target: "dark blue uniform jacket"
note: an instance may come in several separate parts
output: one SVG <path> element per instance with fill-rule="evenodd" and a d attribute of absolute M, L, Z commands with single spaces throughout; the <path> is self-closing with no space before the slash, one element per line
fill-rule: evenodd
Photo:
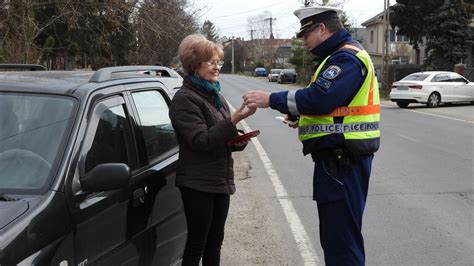
<path fill-rule="evenodd" d="M 339 49 L 345 44 L 350 44 L 362 49 L 364 48 L 357 41 L 353 40 L 351 36 L 345 29 L 341 29 L 328 39 L 317 47 L 310 51 L 321 61 L 332 53 L 332 55 L 321 70 L 316 81 L 305 88 L 297 90 L 295 97 L 296 99 L 296 104 L 299 114 L 318 115 L 331 113 L 336 108 L 340 106 L 347 106 L 351 101 L 364 81 L 367 71 L 362 62 L 355 56 L 356 51 L 348 49 Z M 306 154 L 312 153 L 316 155 L 320 152 L 344 147 L 342 134 L 332 134 L 327 136 L 314 139 L 310 139 L 303 142 L 303 153 Z M 290 114 L 287 105 L 287 97 L 288 91 L 271 93 L 270 98 L 270 107 L 286 114 L 294 115 L 298 114 Z M 335 71 L 336 75 L 323 75 L 328 68 L 337 69 L 337 66 L 341 71 Z M 336 117 L 334 123 L 342 123 L 342 117 Z"/>

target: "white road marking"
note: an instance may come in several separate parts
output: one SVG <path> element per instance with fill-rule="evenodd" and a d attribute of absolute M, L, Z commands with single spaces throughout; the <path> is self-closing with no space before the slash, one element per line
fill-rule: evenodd
<path fill-rule="evenodd" d="M 417 140 L 404 135 L 398 134 L 396 134 L 396 135 L 406 139 L 410 140 L 414 142 L 420 142 Z"/>
<path fill-rule="evenodd" d="M 296 242 L 304 263 L 304 265 L 322 265 L 321 260 L 313 248 L 311 241 L 291 201 L 285 188 L 265 150 L 256 137 L 251 139 L 256 149 L 270 179 L 272 183 L 278 200 L 281 206 Z M 248 124 L 243 120 L 240 121 L 246 132 L 252 131 Z M 231 111 L 234 112 L 235 108 L 229 104 Z"/>
<path fill-rule="evenodd" d="M 454 118 L 446 116 L 435 114 L 428 113 L 420 111 L 409 109 L 400 108 L 401 110 L 413 112 L 425 115 L 433 116 L 443 118 L 449 119 L 453 120 L 467 123 L 472 124 L 474 124 L 474 121 L 471 121 L 462 119 Z M 394 106 L 386 105 L 382 105 L 382 104 L 380 105 L 384 107 L 388 107 L 390 108 Z"/>

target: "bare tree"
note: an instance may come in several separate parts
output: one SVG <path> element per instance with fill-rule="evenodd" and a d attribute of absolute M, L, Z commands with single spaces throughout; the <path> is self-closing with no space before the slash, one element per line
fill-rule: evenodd
<path fill-rule="evenodd" d="M 130 28 L 129 18 L 134 2 L 122 0 L 111 0 L 106 3 L 93 1 L 80 1 L 76 0 L 60 1 L 44 1 L 25 0 L 21 1 L 2 1 L 0 7 L 1 17 L 6 19 L 0 21 L 0 27 L 4 33 L 0 49 L 0 60 L 4 62 L 31 63 L 38 63 L 45 64 L 52 68 L 65 68 L 69 60 L 73 68 L 78 57 L 91 58 L 96 67 L 120 64 L 119 58 L 124 58 L 129 51 L 128 47 L 119 48 L 128 45 L 133 39 L 126 37 L 130 35 Z M 57 66 L 56 62 L 62 62 L 61 66 Z"/>
<path fill-rule="evenodd" d="M 36 62 L 41 54 L 40 49 L 35 43 L 36 38 L 50 25 L 69 14 L 66 10 L 62 10 L 62 13 L 50 18 L 42 24 L 38 22 L 35 15 L 35 10 L 42 4 L 29 0 L 23 1 L 1 1 L 0 6 L 0 28 L 2 32 L 1 37 L 0 56 L 0 60 L 4 62 L 26 63 L 31 62 Z"/>
<path fill-rule="evenodd" d="M 254 16 L 248 17 L 247 20 L 247 29 L 249 32 L 252 37 L 253 35 L 253 39 L 264 39 L 264 38 L 269 36 L 270 34 L 270 30 L 268 22 L 264 20 L 268 17 L 265 13 L 261 13 L 261 14 Z"/>
<path fill-rule="evenodd" d="M 182 39 L 189 34 L 197 32 L 198 26 L 194 17 L 194 13 L 188 13 L 185 11 L 186 5 L 186 1 L 172 0 L 167 1 L 151 0 L 146 0 L 140 7 L 136 19 L 135 24 L 138 43 L 137 48 L 137 62 L 141 64 L 161 64 L 168 65 L 172 64 L 177 53 L 177 49 Z"/>
<path fill-rule="evenodd" d="M 146 64 L 170 64 L 175 56 L 179 44 L 186 35 L 196 32 L 198 28 L 195 18 L 199 10 L 190 8 L 185 0 L 119 0 L 97 1 L 69 0 L 44 1 L 32 0 L 21 0 L 14 1 L 0 0 L 0 62 L 19 63 L 41 63 L 48 64 L 52 68 L 66 68 L 69 62 L 72 68 L 77 64 L 86 67 L 90 66 L 94 69 L 105 66 L 135 63 Z"/>

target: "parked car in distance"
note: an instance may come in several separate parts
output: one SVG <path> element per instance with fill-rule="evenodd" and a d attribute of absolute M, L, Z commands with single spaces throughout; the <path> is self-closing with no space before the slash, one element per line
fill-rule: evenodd
<path fill-rule="evenodd" d="M 281 71 L 281 69 L 271 69 L 268 75 L 268 81 L 271 82 L 276 82 Z"/>
<path fill-rule="evenodd" d="M 278 76 L 277 80 L 279 84 L 283 83 L 288 82 L 296 83 L 296 73 L 295 69 L 283 69 Z"/>
<path fill-rule="evenodd" d="M 124 66 L 105 68 L 95 71 L 42 71 L 0 72 L 0 265 L 179 265 L 183 254 L 187 235 L 186 221 L 180 193 L 174 182 L 179 153 L 178 144 L 168 113 L 171 93 L 177 84 L 176 78 L 160 76 L 150 74 L 170 69 L 156 66 Z M 151 71 L 141 75 L 140 71 Z"/>
<path fill-rule="evenodd" d="M 440 71 L 428 71 L 424 72 L 419 72 L 411 74 L 398 81 L 393 83 L 390 94 L 390 100 L 402 108 L 406 108 L 411 103 L 421 103 L 425 104 L 429 107 L 437 107 L 441 103 L 464 102 L 469 102 L 474 103 L 474 84 L 462 76 L 454 72 Z"/>
<path fill-rule="evenodd" d="M 262 67 L 258 67 L 256 68 L 255 68 L 254 72 L 254 76 L 258 77 L 262 76 L 260 77 L 266 77 L 267 75 L 266 69 Z"/>

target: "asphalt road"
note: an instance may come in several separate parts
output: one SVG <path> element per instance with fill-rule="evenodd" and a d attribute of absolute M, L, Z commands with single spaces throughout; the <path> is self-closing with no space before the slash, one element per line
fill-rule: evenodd
<path fill-rule="evenodd" d="M 375 155 L 363 228 L 366 246 L 367 265 L 474 265 L 474 105 L 453 105 L 432 109 L 419 105 L 410 105 L 408 109 L 402 109 L 385 100 L 382 104 L 381 133 L 381 148 Z M 282 183 L 307 235 L 319 261 L 323 261 L 319 238 L 316 205 L 312 200 L 312 160 L 308 157 L 303 157 L 296 131 L 273 118 L 280 113 L 269 109 L 259 109 L 256 114 L 245 121 L 251 128 L 260 130 L 261 134 L 258 138 Z M 271 215 L 271 223 L 267 221 L 263 226 L 281 226 L 279 230 L 265 228 L 259 231 L 269 231 L 276 242 L 285 241 L 285 247 L 274 246 L 278 254 L 285 249 L 289 254 L 282 254 L 275 263 L 292 265 L 301 263 L 300 251 L 284 216 L 278 198 L 274 196 L 258 203 L 269 205 L 271 213 L 263 207 L 261 212 L 254 215 Z M 223 74 L 220 79 L 224 96 L 235 107 L 240 106 L 242 93 L 251 89 L 262 89 L 268 91 L 275 91 L 299 88 L 291 84 L 280 85 L 275 83 L 269 83 L 266 79 Z M 240 197 L 246 197 L 245 189 L 261 186 L 266 188 L 260 193 L 275 193 L 267 188 L 270 184 L 262 163 L 254 148 L 247 148 L 243 156 L 249 164 L 247 174 L 256 178 L 248 180 Z M 273 264 L 269 261 L 256 259 L 254 264 Z M 261 183 L 267 182 L 267 187 Z"/>

